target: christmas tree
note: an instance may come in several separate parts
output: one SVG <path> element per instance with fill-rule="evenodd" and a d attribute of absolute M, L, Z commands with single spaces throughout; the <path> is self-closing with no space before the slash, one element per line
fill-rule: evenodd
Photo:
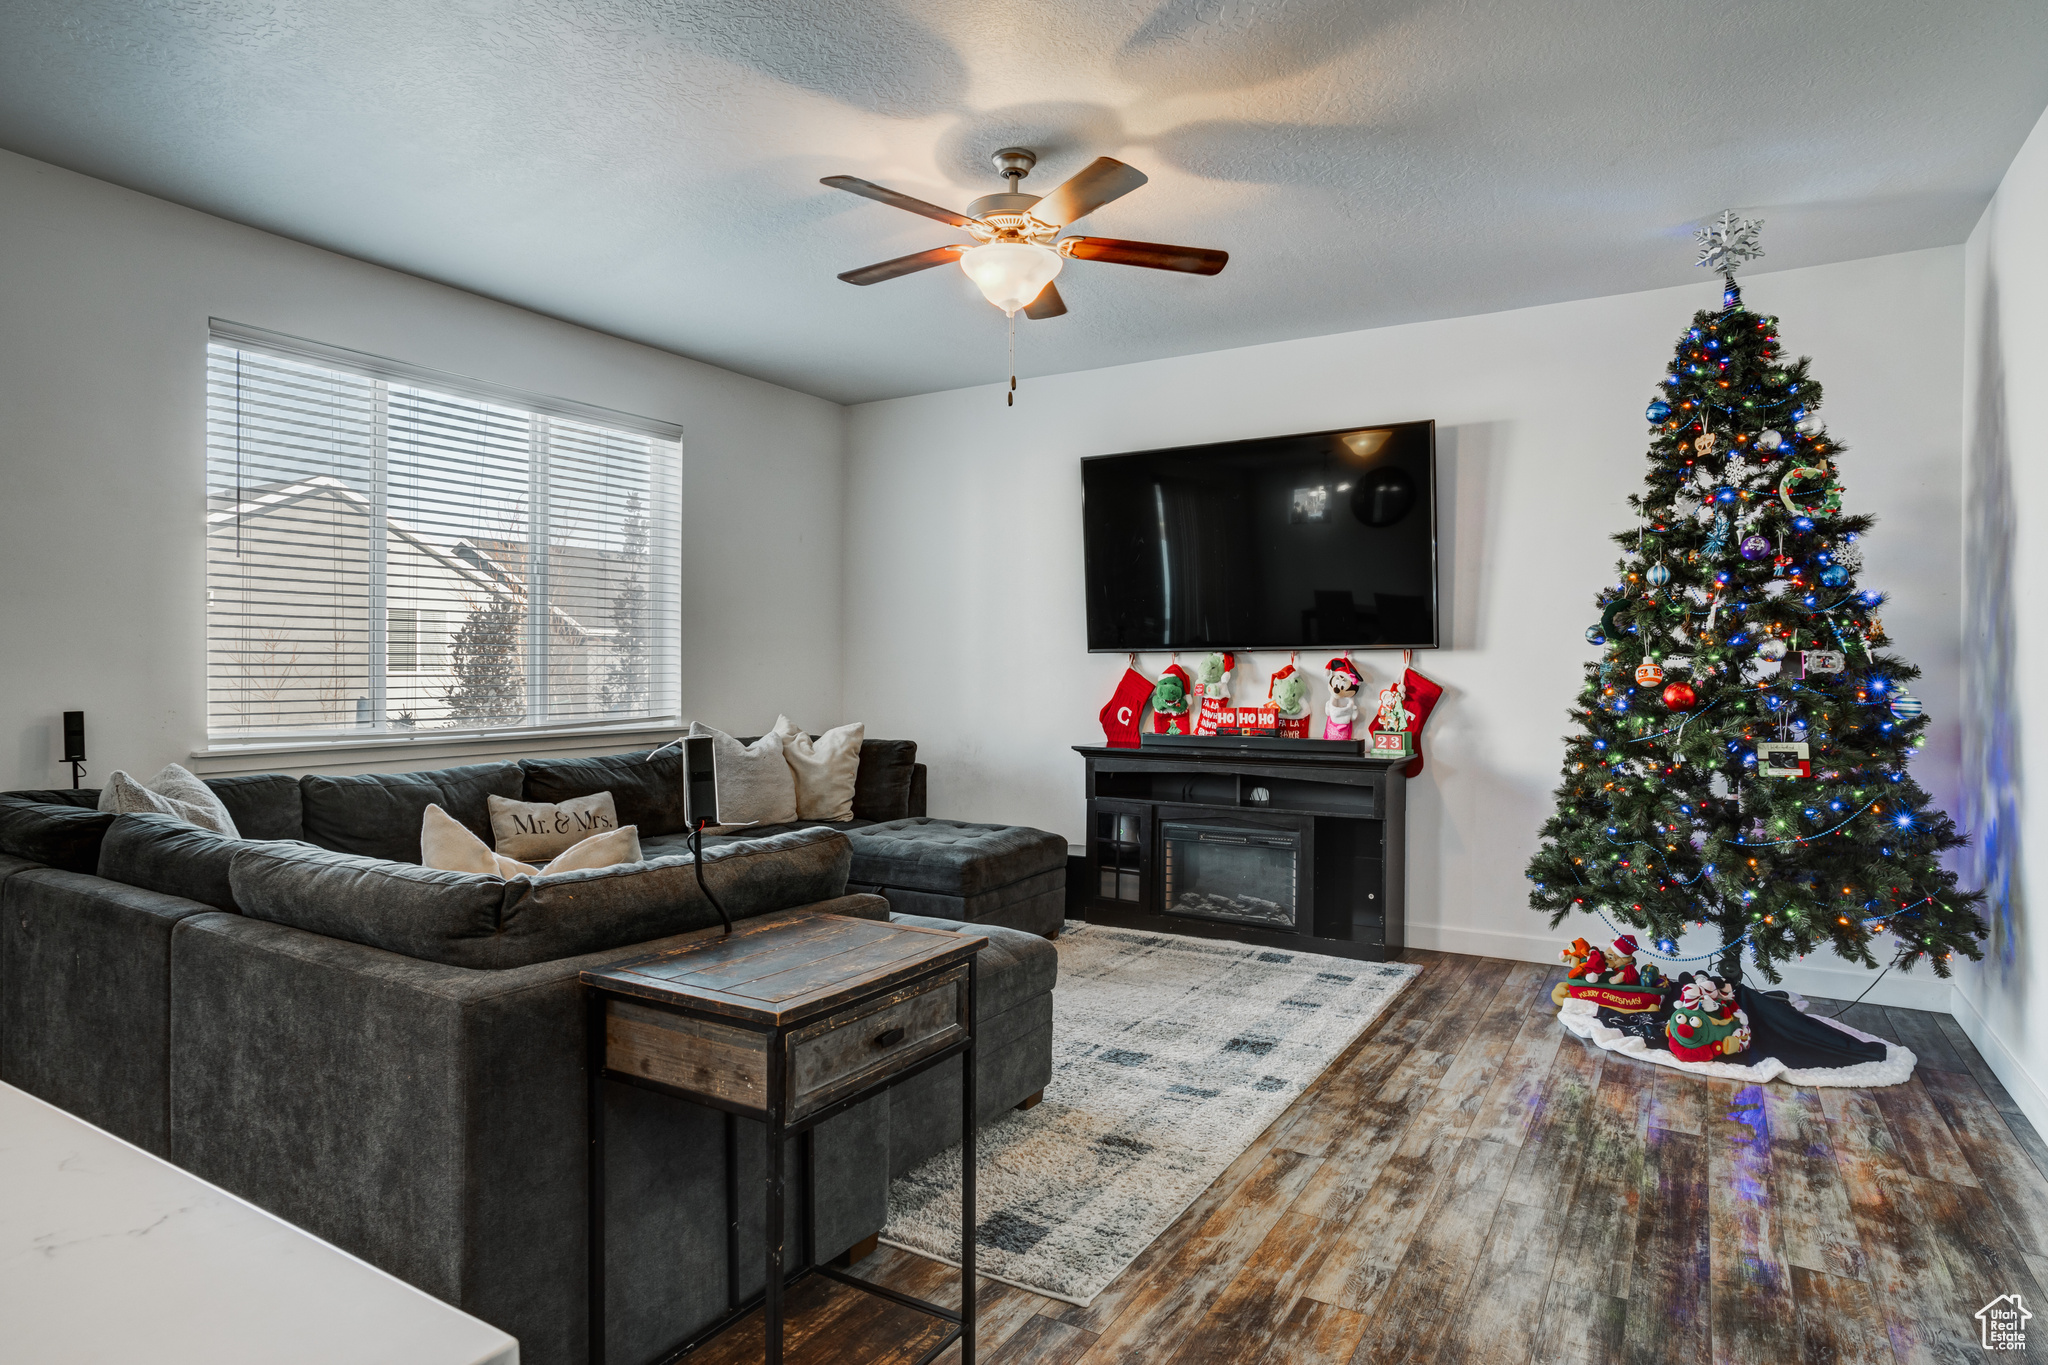
<path fill-rule="evenodd" d="M 1737 265 L 1757 255 L 1756 224 L 1727 215 L 1701 234 L 1701 262 L 1724 275 L 1723 308 L 1696 313 L 1646 414 L 1653 431 L 1644 491 L 1628 500 L 1640 524 L 1614 537 L 1625 552 L 1586 638 L 1601 648 L 1574 706 L 1557 802 L 1529 868 L 1532 907 L 1549 912 L 1553 928 L 1571 911 L 1599 912 L 1642 933 L 1669 956 L 1685 929 L 1706 924 L 1720 931 L 1715 970 L 1738 980 L 1744 948 L 1764 975 L 1823 946 L 1868 967 L 1879 943 L 1902 969 L 1925 957 L 1945 977 L 1952 952 L 1980 958 L 1982 892 L 1961 890 L 1939 856 L 1966 841 L 1906 771 L 1929 723 L 1908 687 L 1919 671 L 1892 653 L 1877 611 L 1885 596 L 1859 585 L 1860 543 L 1873 519 L 1843 512 L 1838 467 L 1844 449 L 1816 418 L 1823 396 L 1806 360 L 1783 355 L 1776 319 L 1746 309 L 1734 278 Z"/>

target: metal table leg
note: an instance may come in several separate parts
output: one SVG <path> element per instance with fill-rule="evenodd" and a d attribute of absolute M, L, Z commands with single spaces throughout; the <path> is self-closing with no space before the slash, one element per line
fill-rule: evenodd
<path fill-rule="evenodd" d="M 976 1229 L 976 1170 L 978 1163 L 976 1076 L 976 959 L 969 956 L 967 976 L 967 1049 L 961 1054 L 963 1138 L 962 1149 L 962 1250 L 961 1365 L 974 1365 L 976 1345 L 976 1282 L 975 1259 Z"/>

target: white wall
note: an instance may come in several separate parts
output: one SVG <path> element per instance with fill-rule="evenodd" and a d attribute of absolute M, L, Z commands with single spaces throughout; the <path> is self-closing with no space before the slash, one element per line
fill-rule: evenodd
<path fill-rule="evenodd" d="M 1085 652 L 1078 459 L 1087 455 L 1425 417 L 1438 421 L 1442 584 L 1450 647 L 1417 660 L 1447 691 L 1424 737 L 1427 770 L 1410 786 L 1409 941 L 1419 946 L 1547 961 L 1574 931 L 1596 937 L 1597 920 L 1555 933 L 1526 904 L 1525 865 L 1557 779 L 1568 705 L 1579 683 L 1593 598 L 1616 558 L 1607 536 L 1631 524 L 1624 500 L 1644 476 L 1646 402 L 1693 310 L 1717 304 L 1717 283 L 1207 354 L 1028 381 L 1008 411 L 996 386 L 860 405 L 850 415 L 845 709 L 876 732 L 915 735 L 930 766 L 933 814 L 1028 823 L 1082 838 L 1082 762 L 1069 745 L 1102 742 L 1097 717 L 1126 661 Z M 1916 774 L 1951 809 L 1958 794 L 1960 247 L 1752 277 L 1744 290 L 1751 308 L 1781 314 L 1788 347 L 1813 356 L 1832 431 L 1846 442 L 1849 500 L 1882 519 L 1868 543 L 1866 582 L 1900 594 L 1884 614 L 1888 631 L 1928 675 L 1918 687 L 1935 727 Z M 1890 977 L 1871 999 L 1947 1008 L 1949 989 L 1925 974 Z M 1845 965 L 1795 976 L 1802 990 L 1856 994 L 1868 977 Z M 1399 655 L 1359 655 L 1375 683 L 1399 669 Z M 1246 670 L 1257 693 L 1285 654 L 1254 658 Z M 1141 669 L 1155 676 L 1168 656 L 1145 655 Z"/>
<path fill-rule="evenodd" d="M 2019 154 L 1966 247 L 1964 285 L 1965 594 L 1968 820 L 1978 840 L 1973 855 L 1991 898 L 1986 961 L 1964 970 L 1954 1012 L 2036 1127 L 2048 1127 L 2048 1009 L 2037 994 L 2048 986 L 2048 941 L 2031 936 L 2044 922 L 2032 905 L 2048 902 L 2048 802 L 2031 801 L 2024 774 L 2048 770 L 2048 734 L 2027 708 L 2044 694 L 2044 668 L 2048 668 L 2048 621 L 2018 599 L 2048 568 L 2048 515 L 2048 416 L 2039 397 L 2048 354 L 2040 319 L 2048 312 L 2048 265 L 2039 246 L 2048 219 L 2048 119 L 2043 119 Z"/>
<path fill-rule="evenodd" d="M 683 425 L 684 433 L 682 687 L 683 714 L 746 733 L 767 728 L 780 707 L 815 727 L 838 717 L 843 409 L 837 405 L 232 223 L 5 152 L 0 154 L 0 547 L 7 573 L 0 604 L 0 789 L 60 785 L 59 713 L 84 709 L 96 774 L 118 767 L 150 771 L 203 745 L 203 365 L 209 315 Z M 448 761 L 446 748 L 352 768 Z M 265 761 L 241 765 L 296 770 L 305 765 Z"/>

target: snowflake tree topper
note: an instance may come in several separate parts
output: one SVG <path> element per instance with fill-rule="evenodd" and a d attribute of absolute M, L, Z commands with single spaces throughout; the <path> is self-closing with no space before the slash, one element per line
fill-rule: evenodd
<path fill-rule="evenodd" d="M 1696 264 L 1716 271 L 1724 276 L 1731 288 L 1734 284 L 1734 273 L 1739 266 L 1764 254 L 1757 242 L 1762 221 L 1739 218 L 1730 211 L 1724 211 L 1720 218 L 1697 231 L 1696 238 L 1700 251 Z"/>

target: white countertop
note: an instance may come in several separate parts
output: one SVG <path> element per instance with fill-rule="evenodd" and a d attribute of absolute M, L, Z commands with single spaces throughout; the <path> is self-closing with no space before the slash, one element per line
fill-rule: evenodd
<path fill-rule="evenodd" d="M 0 1083 L 0 1355 L 10 1365 L 285 1365 L 518 1365 L 516 1340 L 272 1215 L 12 1086 Z"/>

